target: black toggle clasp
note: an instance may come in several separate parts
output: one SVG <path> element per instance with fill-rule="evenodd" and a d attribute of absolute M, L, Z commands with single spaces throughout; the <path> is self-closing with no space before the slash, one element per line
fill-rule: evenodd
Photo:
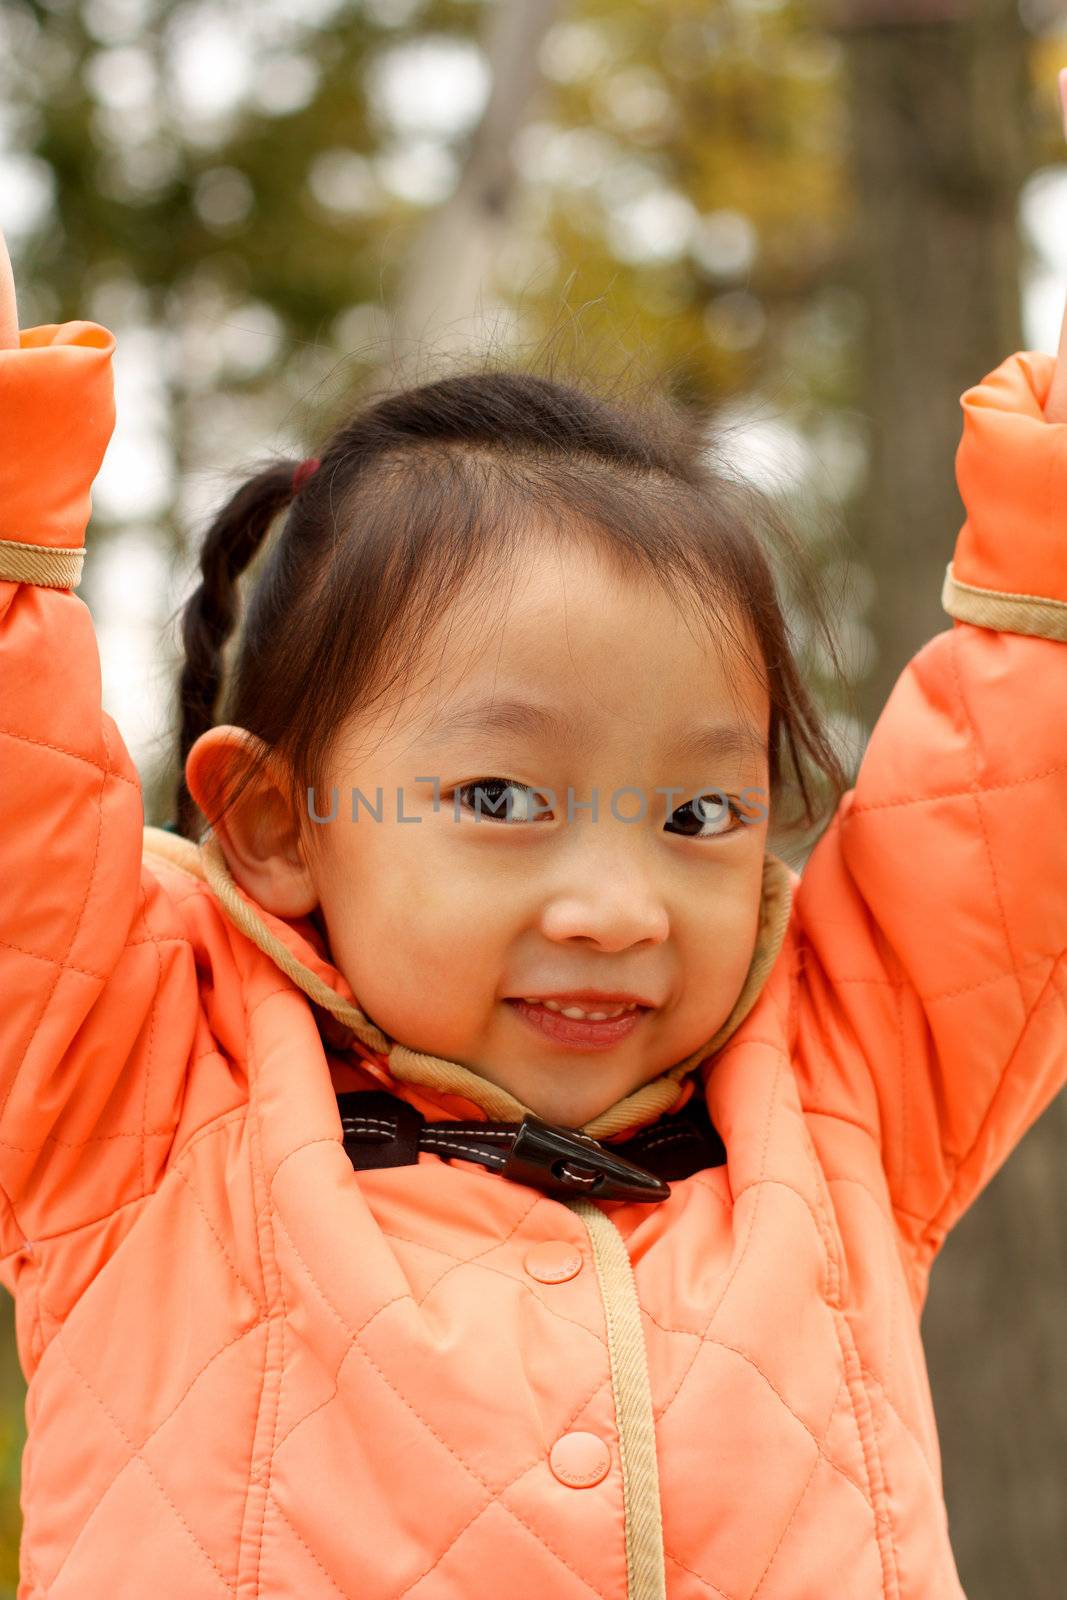
<path fill-rule="evenodd" d="M 658 1201 L 669 1197 L 670 1186 L 654 1174 L 624 1159 L 588 1135 L 547 1123 L 527 1114 L 520 1125 L 501 1171 L 506 1178 L 538 1188 L 549 1194 L 568 1197 L 583 1194 L 596 1199 L 643 1201 Z"/>

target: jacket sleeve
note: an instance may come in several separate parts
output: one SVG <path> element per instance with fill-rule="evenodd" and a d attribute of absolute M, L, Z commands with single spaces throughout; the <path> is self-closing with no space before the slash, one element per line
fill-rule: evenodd
<path fill-rule="evenodd" d="M 132 1205 L 156 1185 L 173 1138 L 196 1013 L 195 968 L 187 945 L 162 933 L 158 886 L 142 868 L 143 812 L 138 775 L 112 719 L 102 710 L 99 656 L 88 607 L 72 592 L 79 579 L 91 488 L 113 428 L 112 333 L 89 321 L 75 321 L 15 332 L 0 353 L 0 1034 L 0 1281 L 13 1290 L 24 1253 L 48 1254 L 47 1243 Z"/>
<path fill-rule="evenodd" d="M 964 430 L 955 465 L 967 516 L 944 580 L 942 603 L 954 623 L 920 650 L 901 674 L 872 733 L 857 778 L 807 862 L 794 902 L 798 943 L 797 1046 L 802 1087 L 809 1110 L 852 1121 L 877 1138 L 898 1221 L 920 1267 L 926 1267 L 952 1226 L 1067 1079 L 1067 1015 L 1064 956 L 1067 934 L 1067 428 L 1042 416 L 1055 363 L 1041 353 L 1018 353 L 963 395 Z"/>

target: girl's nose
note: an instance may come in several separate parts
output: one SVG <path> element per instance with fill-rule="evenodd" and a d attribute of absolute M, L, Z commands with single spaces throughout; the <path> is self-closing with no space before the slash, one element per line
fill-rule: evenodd
<path fill-rule="evenodd" d="M 671 925 L 665 901 L 646 872 L 633 862 L 609 858 L 609 852 L 596 852 L 596 857 L 581 864 L 572 856 L 565 884 L 545 898 L 540 920 L 543 936 L 556 942 L 585 938 L 607 951 L 617 951 L 642 943 L 659 944 L 667 939 Z"/>

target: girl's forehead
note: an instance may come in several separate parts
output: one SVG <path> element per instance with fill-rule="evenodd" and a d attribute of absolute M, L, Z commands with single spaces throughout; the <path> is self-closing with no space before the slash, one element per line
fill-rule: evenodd
<path fill-rule="evenodd" d="M 428 651 L 437 653 L 431 680 L 461 689 L 482 672 L 509 669 L 531 683 L 572 684 L 576 673 L 584 673 L 591 682 L 636 678 L 646 685 L 671 683 L 676 694 L 690 681 L 697 693 L 727 679 L 753 678 L 753 666 L 761 667 L 753 626 L 735 605 L 711 607 L 683 589 L 672 594 L 653 576 L 644 572 L 626 573 L 607 561 L 595 547 L 576 543 L 536 547 L 515 570 L 499 575 L 482 595 L 461 597 L 451 615 L 443 615 L 427 641 Z M 754 675 L 761 685 L 764 674 L 758 669 Z"/>
<path fill-rule="evenodd" d="M 697 605 L 682 607 L 655 582 L 615 571 L 593 553 L 566 548 L 539 554 L 500 581 L 492 592 L 458 602 L 425 637 L 401 706 L 393 708 L 406 727 L 443 734 L 445 726 L 506 729 L 569 741 L 622 722 L 648 732 L 715 719 L 740 720 L 756 730 L 764 748 L 770 700 L 751 624 L 739 614 L 709 614 Z"/>

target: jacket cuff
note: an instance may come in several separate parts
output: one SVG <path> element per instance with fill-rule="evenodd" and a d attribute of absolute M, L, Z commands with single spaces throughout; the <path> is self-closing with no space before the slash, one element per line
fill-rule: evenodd
<path fill-rule="evenodd" d="M 110 330 L 89 321 L 74 321 L 21 330 L 19 348 L 0 350 L 0 578 L 73 588 L 80 577 L 85 530 L 91 514 L 91 490 L 113 430 L 115 418 L 112 358 L 116 342 Z"/>
<path fill-rule="evenodd" d="M 1034 595 L 998 591 L 964 583 L 955 576 L 953 563 L 949 562 L 941 596 L 942 607 L 953 618 L 987 628 L 1067 641 L 1067 600 L 1056 600 Z"/>
<path fill-rule="evenodd" d="M 1055 365 L 1053 356 L 1040 352 L 1019 352 L 1010 357 L 960 399 L 964 414 L 963 434 L 956 458 L 957 481 L 967 514 L 942 589 L 942 606 L 950 616 L 985 627 L 1067 640 L 1067 423 L 1049 423 L 1043 412 Z"/>

